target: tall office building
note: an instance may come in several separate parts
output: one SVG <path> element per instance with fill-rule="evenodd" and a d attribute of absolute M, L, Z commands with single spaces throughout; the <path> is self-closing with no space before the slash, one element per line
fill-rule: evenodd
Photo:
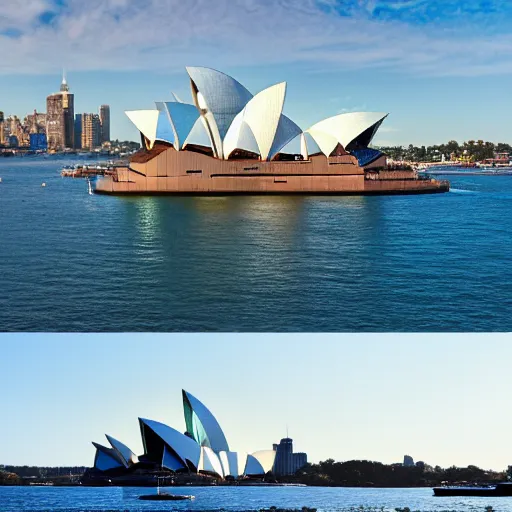
<path fill-rule="evenodd" d="M 47 97 L 47 114 L 46 125 L 48 148 L 50 150 L 56 151 L 74 147 L 74 95 L 69 92 L 69 88 L 65 76 L 63 76 L 60 91 Z"/>
<path fill-rule="evenodd" d="M 74 138 L 75 140 L 74 145 L 75 149 L 81 149 L 82 147 L 82 143 L 81 139 L 82 135 L 82 114 L 76 114 L 75 116 L 74 133 Z"/>
<path fill-rule="evenodd" d="M 110 141 L 110 105 L 101 105 L 100 110 L 100 115 L 99 113 L 100 118 L 101 130 L 101 143 L 108 142 Z"/>
<path fill-rule="evenodd" d="M 290 438 L 283 438 L 278 445 L 273 445 L 276 453 L 273 471 L 276 476 L 282 476 L 291 475 L 307 464 L 307 454 L 299 452 L 297 453 L 293 453 L 293 440 Z"/>
<path fill-rule="evenodd" d="M 1 110 L 0 112 L 0 145 L 1 145 L 5 144 L 5 140 L 4 123 L 4 114 Z"/>
<path fill-rule="evenodd" d="M 82 120 L 81 147 L 84 149 L 92 150 L 101 146 L 101 129 L 100 116 L 97 114 L 87 113 L 81 114 Z"/>

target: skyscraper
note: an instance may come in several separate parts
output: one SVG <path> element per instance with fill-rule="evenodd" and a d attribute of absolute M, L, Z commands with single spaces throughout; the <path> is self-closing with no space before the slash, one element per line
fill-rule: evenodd
<path fill-rule="evenodd" d="M 74 145 L 75 149 L 81 149 L 82 147 L 82 143 L 81 139 L 82 135 L 82 114 L 76 114 L 75 119 L 74 134 L 74 138 L 75 140 Z"/>
<path fill-rule="evenodd" d="M 100 115 L 99 113 L 101 128 L 101 143 L 108 142 L 110 141 L 110 105 L 101 105 L 100 110 Z"/>
<path fill-rule="evenodd" d="M 74 147 L 74 95 L 69 92 L 69 88 L 65 76 L 63 76 L 60 91 L 47 97 L 47 131 L 48 149 L 56 151 Z"/>
<path fill-rule="evenodd" d="M 293 440 L 289 437 L 282 439 L 278 445 L 273 444 L 276 455 L 274 465 L 274 472 L 276 476 L 282 476 L 291 475 L 307 464 L 307 454 L 299 452 L 297 453 L 293 453 Z"/>
<path fill-rule="evenodd" d="M 4 124 L 4 114 L 1 110 L 0 113 L 0 145 L 6 144 L 5 143 Z"/>
<path fill-rule="evenodd" d="M 100 116 L 97 114 L 85 113 L 80 115 L 82 119 L 81 140 L 81 148 L 86 149 L 92 150 L 101 146 L 101 129 Z"/>

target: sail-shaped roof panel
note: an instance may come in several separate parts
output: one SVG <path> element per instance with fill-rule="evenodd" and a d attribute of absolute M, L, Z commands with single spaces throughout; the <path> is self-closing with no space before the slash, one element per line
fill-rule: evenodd
<path fill-rule="evenodd" d="M 183 463 L 185 465 L 191 465 L 197 470 L 200 457 L 200 447 L 193 439 L 162 423 L 147 419 L 139 418 L 141 426 L 141 431 L 146 452 L 147 450 L 146 434 L 145 429 L 148 428 L 166 444 Z"/>
<path fill-rule="evenodd" d="M 138 458 L 132 450 L 127 446 L 121 442 L 108 435 L 105 436 L 112 447 L 116 452 L 118 456 L 126 467 L 138 462 Z"/>
<path fill-rule="evenodd" d="M 290 148 L 285 152 L 283 148 L 289 144 L 293 140 L 297 138 L 302 132 L 301 128 L 294 122 L 286 116 L 283 113 L 280 118 L 272 146 L 269 153 L 269 160 L 273 159 L 277 154 L 281 152 L 285 153 L 289 152 Z M 290 154 L 300 154 L 300 148 L 298 151 Z"/>
<path fill-rule="evenodd" d="M 364 132 L 378 124 L 377 128 L 389 114 L 380 112 L 351 112 L 337 115 L 323 120 L 317 123 L 307 130 L 315 139 L 324 153 L 328 155 L 322 146 L 324 143 L 325 135 L 329 135 L 333 138 L 345 148 L 353 141 Z M 369 144 L 377 129 L 374 129 L 366 144 Z"/>
<path fill-rule="evenodd" d="M 154 144 L 156 138 L 159 116 L 159 110 L 137 110 L 135 111 L 126 111 L 125 113 L 137 128 L 146 138 L 149 142 L 150 149 Z"/>
<path fill-rule="evenodd" d="M 197 107 L 200 108 L 208 123 L 214 149 L 215 155 L 223 159 L 222 148 L 222 142 L 234 118 L 245 106 L 252 97 L 251 93 L 241 84 L 233 78 L 223 73 L 213 69 L 204 67 L 186 67 L 192 84 L 192 94 Z"/>
<path fill-rule="evenodd" d="M 200 445 L 210 447 L 214 452 L 229 451 L 229 447 L 224 434 L 219 424 L 213 415 L 205 405 L 192 395 L 184 390 L 182 391 L 185 419 L 188 434 Z"/>

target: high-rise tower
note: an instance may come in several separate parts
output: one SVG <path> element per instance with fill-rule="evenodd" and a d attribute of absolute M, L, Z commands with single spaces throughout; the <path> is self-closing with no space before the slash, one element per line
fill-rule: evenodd
<path fill-rule="evenodd" d="M 63 75 L 60 91 L 47 97 L 47 137 L 49 150 L 58 151 L 66 148 L 70 149 L 74 147 L 74 94 L 70 93 L 68 84 L 65 75 Z"/>
<path fill-rule="evenodd" d="M 110 105 L 101 105 L 99 113 L 101 128 L 101 143 L 108 142 L 110 141 Z"/>
<path fill-rule="evenodd" d="M 4 122 L 4 114 L 1 110 L 0 113 L 0 145 L 6 144 L 5 143 Z"/>

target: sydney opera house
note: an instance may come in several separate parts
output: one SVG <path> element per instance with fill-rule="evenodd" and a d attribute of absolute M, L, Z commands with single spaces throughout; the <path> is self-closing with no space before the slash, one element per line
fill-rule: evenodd
<path fill-rule="evenodd" d="M 255 477 L 262 477 L 269 473 L 287 474 L 307 463 L 306 454 L 292 454 L 291 440 L 286 439 L 272 449 L 258 451 L 251 454 L 232 451 L 219 424 L 207 407 L 191 394 L 183 390 L 183 404 L 186 429 L 183 433 L 157 421 L 139 418 L 139 423 L 144 453 L 138 456 L 123 443 L 108 435 L 106 437 L 110 446 L 93 443 L 96 450 L 93 473 L 97 475 L 111 477 L 125 477 L 131 474 L 159 470 L 169 471 L 175 474 L 196 474 L 209 476 L 217 479 Z"/>
<path fill-rule="evenodd" d="M 273 85 L 254 95 L 234 78 L 213 69 L 202 67 L 187 67 L 191 89 L 192 103 L 183 103 L 174 93 L 171 101 L 156 102 L 156 109 L 125 112 L 141 134 L 142 150 L 133 156 L 127 166 L 117 168 L 114 175 L 104 177 L 96 182 L 95 191 L 99 193 L 178 193 L 199 194 L 260 193 L 348 193 L 354 194 L 440 192 L 445 191 L 447 186 L 433 180 L 421 180 L 411 171 L 393 172 L 386 168 L 386 156 L 368 146 L 388 114 L 372 112 L 354 112 L 341 114 L 321 120 L 304 130 L 283 113 L 287 86 L 285 82 Z"/>

